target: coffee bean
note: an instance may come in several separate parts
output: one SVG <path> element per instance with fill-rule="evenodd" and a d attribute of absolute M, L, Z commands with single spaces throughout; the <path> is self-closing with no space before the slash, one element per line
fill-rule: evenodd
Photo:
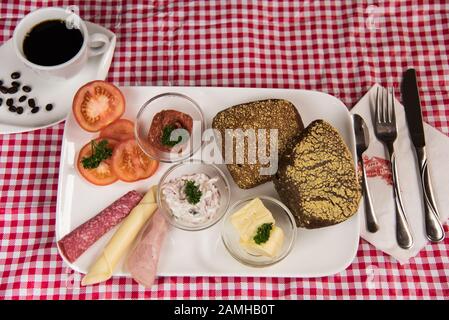
<path fill-rule="evenodd" d="M 22 114 L 24 110 L 23 107 L 18 107 L 17 106 L 16 111 L 18 114 Z"/>
<path fill-rule="evenodd" d="M 24 95 L 19 98 L 19 102 L 22 102 L 26 100 L 28 98 L 26 97 L 28 96 Z"/>
<path fill-rule="evenodd" d="M 22 90 L 25 92 L 31 92 L 31 90 L 32 90 L 30 86 L 25 85 L 25 86 L 22 87 Z"/>
<path fill-rule="evenodd" d="M 12 79 L 16 79 L 20 78 L 20 74 L 21 76 L 20 72 L 13 72 L 11 75 L 11 77 Z"/>
<path fill-rule="evenodd" d="M 3 100 L 4 99 L 0 98 L 0 106 L 2 106 Z"/>
<path fill-rule="evenodd" d="M 8 88 L 1 85 L 0 86 L 0 92 L 4 94 L 8 93 Z"/>
<path fill-rule="evenodd" d="M 9 95 L 10 94 L 14 94 L 18 92 L 18 87 L 14 86 L 12 88 L 11 86 L 8 90 Z"/>
<path fill-rule="evenodd" d="M 35 107 L 31 109 L 32 114 L 33 113 L 37 113 L 40 109 L 39 107 Z"/>
<path fill-rule="evenodd" d="M 1 79 L 0 82 L 0 86 L 3 85 L 3 81 Z"/>
<path fill-rule="evenodd" d="M 31 108 L 35 107 L 35 100 L 32 98 L 28 100 L 28 103 L 29 107 L 33 107 Z"/>
<path fill-rule="evenodd" d="M 11 106 L 7 109 L 11 112 L 16 112 L 16 107 L 15 106 Z"/>
<path fill-rule="evenodd" d="M 11 85 L 14 87 L 20 87 L 20 82 L 16 81 L 12 81 L 14 82 L 11 82 Z"/>
<path fill-rule="evenodd" d="M 47 111 L 51 111 L 53 109 L 53 105 L 51 104 L 47 104 L 45 108 Z"/>
<path fill-rule="evenodd" d="M 9 106 L 13 106 L 14 102 L 13 104 L 13 99 L 12 98 L 8 98 L 6 101 L 6 105 Z"/>

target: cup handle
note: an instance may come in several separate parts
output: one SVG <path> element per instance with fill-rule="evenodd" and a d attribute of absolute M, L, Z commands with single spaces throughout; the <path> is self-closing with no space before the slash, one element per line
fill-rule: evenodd
<path fill-rule="evenodd" d="M 91 57 L 96 56 L 102 54 L 108 49 L 110 40 L 109 39 L 106 35 L 99 33 L 96 33 L 89 35 L 88 52 L 88 56 Z"/>

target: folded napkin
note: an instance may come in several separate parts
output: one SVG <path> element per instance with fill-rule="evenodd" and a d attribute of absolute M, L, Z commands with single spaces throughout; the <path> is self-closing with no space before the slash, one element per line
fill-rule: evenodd
<path fill-rule="evenodd" d="M 381 142 L 377 140 L 374 132 L 372 116 L 375 109 L 376 88 L 385 89 L 376 84 L 368 92 L 350 112 L 362 116 L 368 126 L 370 134 L 370 145 L 364 156 L 364 162 L 366 166 L 369 186 L 376 215 L 378 219 L 379 229 L 376 233 L 371 233 L 366 230 L 364 211 L 362 213 L 361 236 L 377 248 L 397 259 L 402 264 L 406 263 L 409 259 L 415 256 L 429 242 L 426 237 L 425 232 L 423 198 L 415 150 L 411 140 L 406 121 L 404 107 L 395 99 L 395 106 L 398 131 L 398 137 L 395 143 L 395 151 L 397 159 L 399 182 L 401 192 L 406 214 L 414 240 L 414 246 L 407 251 L 397 246 L 395 229 L 396 223 L 391 174 L 389 166 L 387 150 Z M 435 199 L 440 215 L 440 219 L 443 223 L 449 218 L 449 138 L 428 124 L 423 124 L 426 138 L 426 145 L 429 167 Z"/>

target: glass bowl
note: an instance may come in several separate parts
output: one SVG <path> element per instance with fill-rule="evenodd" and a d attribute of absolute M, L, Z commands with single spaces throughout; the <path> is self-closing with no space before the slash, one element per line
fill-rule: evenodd
<path fill-rule="evenodd" d="M 226 212 L 229 206 L 231 193 L 228 180 L 222 171 L 216 166 L 212 164 L 208 164 L 198 160 L 192 160 L 174 165 L 161 177 L 158 187 L 157 198 L 158 202 L 158 206 L 169 222 L 169 223 L 178 228 L 189 231 L 193 231 L 202 230 L 212 226 L 220 220 Z M 200 221 L 201 217 L 197 217 L 191 220 L 191 216 L 187 215 L 191 221 L 177 216 L 170 208 L 162 191 L 167 183 L 174 179 L 178 178 L 185 175 L 190 175 L 196 173 L 204 173 L 210 178 L 217 178 L 217 182 L 215 184 L 217 187 L 220 195 L 219 206 L 215 213 L 202 221 Z M 177 212 L 178 216 L 183 212 Z"/>
<path fill-rule="evenodd" d="M 183 94 L 170 92 L 155 96 L 143 104 L 138 113 L 136 118 L 135 135 L 137 142 L 143 151 L 151 158 L 162 162 L 171 163 L 182 161 L 191 157 L 195 152 L 199 150 L 202 145 L 202 136 L 205 129 L 205 123 L 203 114 L 199 106 L 194 100 Z M 164 110 L 174 110 L 182 112 L 192 117 L 193 123 L 192 133 L 190 137 L 180 150 L 172 151 L 177 148 L 175 146 L 171 152 L 165 152 L 153 147 L 148 140 L 148 135 L 151 125 L 153 119 L 156 114 Z"/>
<path fill-rule="evenodd" d="M 265 196 L 259 196 L 259 198 L 267 209 L 271 212 L 275 221 L 275 225 L 281 228 L 284 233 L 284 241 L 281 249 L 277 256 L 273 257 L 268 257 L 260 255 L 255 255 L 248 252 L 240 245 L 240 236 L 236 228 L 232 225 L 231 220 L 232 215 L 251 201 L 254 197 L 243 199 L 233 204 L 226 214 L 223 220 L 222 231 L 222 238 L 224 245 L 228 251 L 235 259 L 244 264 L 253 267 L 262 267 L 272 265 L 284 259 L 290 252 L 296 240 L 297 229 L 296 227 L 295 220 L 289 209 L 281 202 L 273 198 Z"/>

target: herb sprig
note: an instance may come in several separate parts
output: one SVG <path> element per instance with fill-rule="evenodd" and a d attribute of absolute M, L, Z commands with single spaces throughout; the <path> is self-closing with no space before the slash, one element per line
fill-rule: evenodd
<path fill-rule="evenodd" d="M 181 142 L 182 138 L 181 136 L 178 136 L 177 140 L 172 140 L 171 137 L 172 132 L 176 129 L 173 125 L 168 125 L 163 128 L 163 130 L 161 140 L 162 140 L 162 144 L 167 146 L 172 147 Z"/>
<path fill-rule="evenodd" d="M 82 162 L 83 167 L 87 169 L 94 169 L 98 167 L 102 161 L 107 159 L 111 157 L 112 155 L 112 148 L 108 147 L 108 142 L 107 140 L 103 140 L 97 143 L 93 140 L 91 142 L 91 148 L 92 152 L 90 156 L 88 157 L 83 157 Z"/>
<path fill-rule="evenodd" d="M 256 234 L 253 238 L 256 244 L 261 244 L 267 242 L 270 236 L 270 233 L 273 227 L 273 223 L 265 223 L 258 227 Z"/>
<path fill-rule="evenodd" d="M 194 181 L 190 180 L 189 180 L 187 181 L 186 182 L 184 192 L 185 192 L 187 199 L 187 200 L 189 203 L 194 205 L 198 203 L 199 202 L 202 195 L 202 193 L 200 190 L 198 185 L 196 185 Z"/>

